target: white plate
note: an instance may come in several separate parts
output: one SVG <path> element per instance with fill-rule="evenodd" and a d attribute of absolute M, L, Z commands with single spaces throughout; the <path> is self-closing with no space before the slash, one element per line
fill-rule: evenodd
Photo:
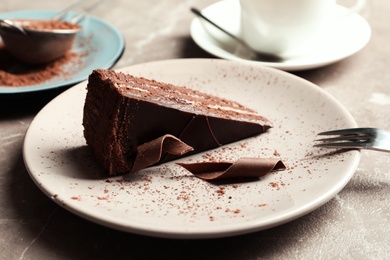
<path fill-rule="evenodd" d="M 109 68 L 113 66 L 122 54 L 125 46 L 125 41 L 120 31 L 108 23 L 96 17 L 88 15 L 80 24 L 84 28 L 77 35 L 72 51 L 80 54 L 80 62 L 70 62 L 71 73 L 68 75 L 55 77 L 49 81 L 34 85 L 13 87 L 7 86 L 0 86 L 0 94 L 10 94 L 32 92 L 46 90 L 74 84 L 87 79 L 87 77 L 94 68 Z M 51 18 L 58 11 L 48 10 L 25 10 L 5 13 L 0 13 L 0 18 L 41 19 Z"/>
<path fill-rule="evenodd" d="M 243 61 L 253 63 L 260 63 L 267 66 L 289 71 L 295 71 L 315 68 L 327 65 L 341 60 L 354 54 L 363 48 L 368 42 L 371 36 L 371 28 L 365 19 L 357 14 L 352 14 L 343 19 L 338 20 L 331 27 L 329 31 L 323 33 L 323 39 L 318 39 L 318 45 L 314 46 L 312 50 L 308 50 L 307 54 L 301 56 L 293 57 L 282 62 L 261 62 L 245 60 L 233 54 L 237 43 L 228 36 L 204 22 L 199 18 L 194 18 L 191 24 L 191 35 L 194 41 L 203 49 L 211 54 L 221 58 L 232 60 Z M 234 34 L 239 36 L 240 10 L 239 0 L 224 0 L 213 4 L 202 10 L 202 13 L 219 25 Z M 346 8 L 337 5 L 337 15 L 341 16 L 346 13 Z"/>
<path fill-rule="evenodd" d="M 320 88 L 302 79 L 282 71 L 257 65 L 214 59 L 186 59 L 154 62 L 127 67 L 122 70 L 136 75 L 190 87 L 237 101 L 254 109 L 271 120 L 275 126 L 265 134 L 228 145 L 226 147 L 180 159 L 181 163 L 214 157 L 224 159 L 236 159 L 240 157 L 275 157 L 278 153 L 288 167 L 288 170 L 270 174 L 257 181 L 237 184 L 214 185 L 194 177 L 172 162 L 146 169 L 130 176 L 106 179 L 92 157 L 83 137 L 82 117 L 85 95 L 86 81 L 62 93 L 40 111 L 31 124 L 26 134 L 23 153 L 26 167 L 32 178 L 42 191 L 64 208 L 94 222 L 124 231 L 153 236 L 176 238 L 204 238 L 230 236 L 266 229 L 295 219 L 317 208 L 335 196 L 347 183 L 353 175 L 360 159 L 360 153 L 356 151 L 328 155 L 329 150 L 320 150 L 312 147 L 316 132 L 335 128 L 356 127 L 355 121 L 341 104 Z M 223 187 L 225 192 L 218 192 Z"/>

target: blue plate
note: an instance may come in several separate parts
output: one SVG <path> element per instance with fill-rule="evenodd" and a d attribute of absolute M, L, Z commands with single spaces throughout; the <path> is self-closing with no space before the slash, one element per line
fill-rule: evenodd
<path fill-rule="evenodd" d="M 101 19 L 89 15 L 79 24 L 84 28 L 77 35 L 72 51 L 79 54 L 77 62 L 73 61 L 68 64 L 64 65 L 65 71 L 69 69 L 70 71 L 64 75 L 56 77 L 46 82 L 36 85 L 12 87 L 4 86 L 0 86 L 0 94 L 9 94 L 30 92 L 46 90 L 74 84 L 87 79 L 92 70 L 96 68 L 109 68 L 113 66 L 123 53 L 125 45 L 125 41 L 119 30 Z M 0 18 L 15 19 L 49 19 L 58 12 L 51 10 L 27 10 L 25 11 L 19 11 L 4 13 L 0 13 Z"/>

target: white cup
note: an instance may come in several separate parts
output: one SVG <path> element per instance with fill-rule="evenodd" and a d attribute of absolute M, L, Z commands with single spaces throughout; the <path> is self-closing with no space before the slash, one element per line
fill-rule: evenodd
<path fill-rule="evenodd" d="M 241 10 L 241 20 L 240 31 L 242 39 L 253 49 L 257 51 L 279 55 L 284 57 L 298 55 L 305 53 L 325 31 L 333 22 L 342 17 L 335 17 L 335 12 L 337 5 L 336 0 L 240 0 Z M 356 0 L 356 4 L 343 16 L 347 16 L 360 10 L 365 4 L 365 0 Z"/>

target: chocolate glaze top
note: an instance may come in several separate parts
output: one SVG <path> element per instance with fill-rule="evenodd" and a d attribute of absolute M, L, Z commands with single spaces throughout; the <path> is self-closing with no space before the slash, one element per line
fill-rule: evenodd
<path fill-rule="evenodd" d="M 172 84 L 159 82 L 141 77 L 136 77 L 122 73 L 115 73 L 109 70 L 99 70 L 103 78 L 109 79 L 116 85 L 117 89 L 122 95 L 146 101 L 152 101 L 160 105 L 196 114 L 202 113 L 208 115 L 221 117 L 229 119 L 236 119 L 250 121 L 261 121 L 261 123 L 269 123 L 268 119 L 261 116 L 256 112 L 236 102 L 211 95 L 207 95 L 199 91 L 182 86 L 176 86 Z"/>

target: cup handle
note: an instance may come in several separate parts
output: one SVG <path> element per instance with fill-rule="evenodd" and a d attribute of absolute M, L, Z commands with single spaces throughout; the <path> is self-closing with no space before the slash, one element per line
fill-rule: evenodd
<path fill-rule="evenodd" d="M 356 13 L 358 13 L 363 9 L 366 4 L 366 0 L 357 0 L 355 4 L 351 7 L 348 8 L 348 12 L 341 17 L 342 18 L 349 15 Z"/>

